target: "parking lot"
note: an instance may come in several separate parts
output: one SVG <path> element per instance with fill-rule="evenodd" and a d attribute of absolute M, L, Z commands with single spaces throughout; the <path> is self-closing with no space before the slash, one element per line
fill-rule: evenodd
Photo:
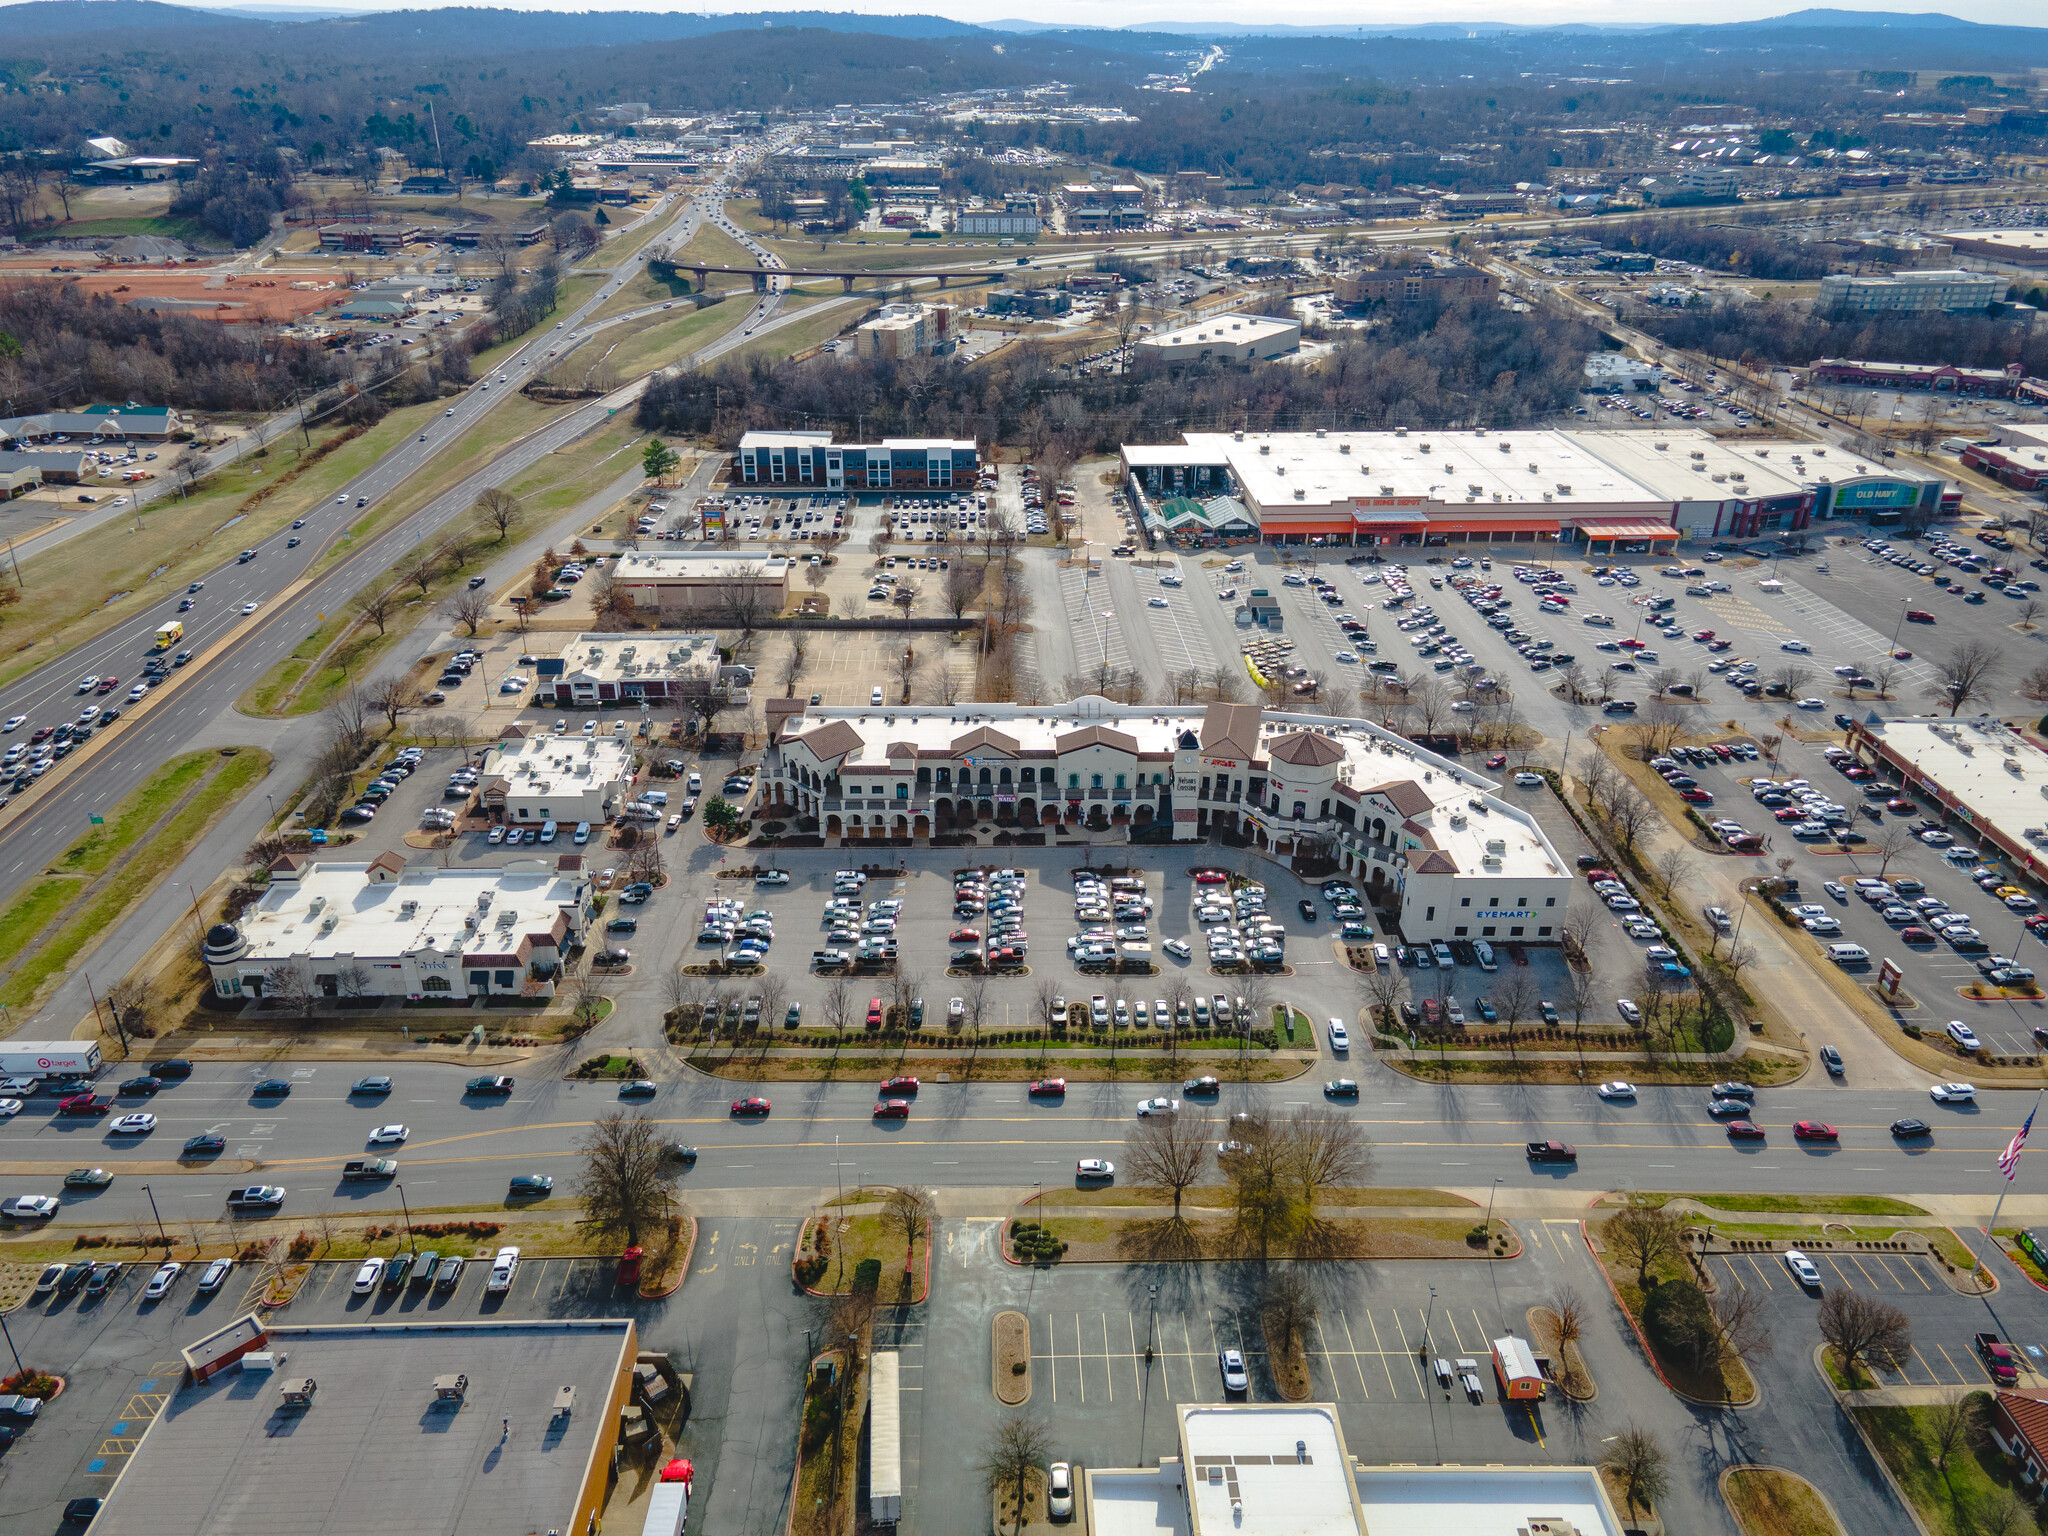
<path fill-rule="evenodd" d="M 1821 748 L 1787 741 L 1774 776 L 1781 782 L 1801 778 L 1855 812 L 1850 825 L 1868 841 L 1852 846 L 1795 835 L 1772 820 L 1771 808 L 1754 803 L 1752 785 L 1770 766 L 1737 761 L 1685 769 L 1716 801 L 1700 813 L 1710 819 L 1725 814 L 1768 836 L 1772 874 L 1779 859 L 1790 859 L 1800 905 L 1814 909 L 1813 964 L 1829 964 L 1821 945 L 1846 942 L 1865 948 L 1872 958 L 1847 967 L 1860 979 L 1874 981 L 1881 961 L 1894 960 L 1903 969 L 1902 989 L 1916 1005 L 1900 1015 L 1935 1034 L 1952 1018 L 1962 1017 L 1994 1054 L 2029 1055 L 2040 1049 L 2032 1034 L 2035 1024 L 2048 1024 L 2048 1004 L 2016 997 L 1986 1002 L 1961 997 L 1959 990 L 1983 979 L 1978 963 L 1994 955 L 2012 958 L 2031 970 L 2043 956 L 2041 942 L 2024 927 L 2027 914 L 2007 910 L 1998 896 L 1976 884 L 1970 873 L 1979 862 L 1947 856 L 1960 842 L 1937 848 L 1912 837 L 1903 851 L 1887 859 L 1880 845 L 1894 826 L 1914 827 L 1933 819 L 1931 807 L 1906 794 L 1888 798 L 1913 801 L 1913 810 L 1889 812 L 1831 765 Z M 1890 882 L 1906 881 L 1888 922 L 1883 907 L 1857 898 L 1854 881 L 1879 876 Z M 1965 927 L 1981 936 L 1984 953 L 1966 952 L 1927 925 L 1935 918 L 1967 920 Z"/>

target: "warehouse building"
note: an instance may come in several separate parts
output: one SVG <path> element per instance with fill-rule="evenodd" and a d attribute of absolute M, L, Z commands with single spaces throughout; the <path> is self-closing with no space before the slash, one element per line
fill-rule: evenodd
<path fill-rule="evenodd" d="M 1955 253 L 2027 267 L 2048 267 L 2048 229 L 1966 229 L 1941 232 L 1940 239 L 1948 244 Z"/>
<path fill-rule="evenodd" d="M 1299 321 L 1226 312 L 1137 340 L 1138 355 L 1172 365 L 1209 361 L 1239 363 L 1269 360 L 1300 351 L 1301 329 Z"/>
<path fill-rule="evenodd" d="M 1588 355 L 1583 366 L 1584 382 L 1582 392 L 1598 394 L 1622 394 L 1634 392 L 1657 393 L 1665 378 L 1662 367 L 1616 352 L 1598 352 Z"/>
<path fill-rule="evenodd" d="M 1334 1404 L 1177 1404 L 1175 1453 L 1143 1467 L 1086 1467 L 1081 1471 L 1082 1526 L 1093 1536 L 1440 1536 L 1620 1536 L 1624 1529 L 1595 1467 L 1564 1465 L 1367 1465 L 1352 1459 Z"/>
<path fill-rule="evenodd" d="M 1168 708 L 1117 705 L 1091 696 L 1058 707 L 993 704 L 920 708 L 811 707 L 786 718 L 762 779 L 766 812 L 812 820 L 829 842 L 914 841 L 986 824 L 994 828 L 1148 828 L 1170 823 L 1174 842 L 1200 842 L 1225 832 L 1279 858 L 1321 850 L 1386 906 L 1398 905 L 1405 936 L 1556 943 L 1572 883 L 1568 867 L 1529 814 L 1492 794 L 1497 785 L 1366 721 L 1269 711 L 1250 704 Z"/>
<path fill-rule="evenodd" d="M 1126 445 L 1122 465 L 1143 513 L 1164 496 L 1235 497 L 1251 512 L 1267 544 L 1433 547 L 1473 544 L 1583 544 L 1589 554 L 1669 551 L 1680 538 L 1738 538 L 1803 529 L 1816 519 L 1869 514 L 1876 523 L 1941 511 L 1944 483 L 1940 475 L 1805 442 L 1725 441 L 1697 428 L 1660 433 L 1600 431 L 1396 431 L 1390 432 L 1188 433 L 1178 445 Z"/>
<path fill-rule="evenodd" d="M 635 1402 L 637 1330 L 631 1318 L 448 1322 L 426 1320 L 424 1307 L 406 1321 L 291 1327 L 253 1311 L 182 1349 L 183 1370 L 157 1371 L 163 1389 L 130 1402 L 120 1458 L 91 1528 L 99 1536 L 273 1536 L 281 1530 L 432 1531 L 441 1536 L 500 1536 L 507 1531 L 592 1531 L 619 1483 L 613 1467 L 624 1417 Z"/>
<path fill-rule="evenodd" d="M 234 923 L 217 924 L 207 935 L 203 952 L 217 996 L 236 998 L 291 994 L 319 997 L 552 996 L 554 976 L 568 950 L 581 945 L 591 913 L 591 883 L 576 855 L 513 859 L 498 868 L 409 867 L 402 855 L 387 851 L 366 863 L 282 858 L 272 865 L 265 894 Z"/>
<path fill-rule="evenodd" d="M 741 438 L 735 470 L 739 481 L 748 485 L 798 485 L 829 489 L 876 490 L 903 489 L 920 490 L 974 487 L 979 477 L 978 446 L 971 440 L 921 439 L 886 439 L 874 444 L 836 444 L 828 430 L 750 431 Z"/>
<path fill-rule="evenodd" d="M 1825 315 L 1934 312 L 1964 313 L 1983 310 L 2003 296 L 2006 280 L 1995 275 L 1951 269 L 1902 272 L 1883 276 L 1832 274 L 1821 278 L 1814 312 Z"/>

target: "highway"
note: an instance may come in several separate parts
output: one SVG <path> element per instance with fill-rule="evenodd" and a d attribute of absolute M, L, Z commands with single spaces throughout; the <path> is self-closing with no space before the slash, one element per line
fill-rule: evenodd
<path fill-rule="evenodd" d="M 253 546 L 256 556 L 245 564 L 231 558 L 202 577 L 191 612 L 177 611 L 188 588 L 171 585 L 106 632 L 0 689 L 0 718 L 27 717 L 13 739 L 73 718 L 87 701 L 76 685 L 85 676 L 116 676 L 121 687 L 97 702 L 124 706 L 160 627 L 178 619 L 187 631 L 178 648 L 201 653 L 189 667 L 172 673 L 173 696 L 150 701 L 139 719 L 122 719 L 80 750 L 83 762 L 63 763 L 0 811 L 0 899 L 11 892 L 81 832 L 87 812 L 108 809 L 146 777 L 196 726 L 232 709 L 235 698 L 317 625 L 319 614 L 337 612 L 374 572 L 387 569 L 413 545 L 465 512 L 483 487 L 512 479 L 541 457 L 579 438 L 637 398 L 644 381 L 575 409 L 505 448 L 489 466 L 406 519 L 393 524 L 279 604 L 355 521 L 509 399 L 549 356 L 657 305 L 592 322 L 587 318 L 644 265 L 644 252 L 609 271 L 601 287 L 575 312 L 525 343 L 449 407 L 446 415 L 354 478 L 331 503 Z M 733 348 L 771 322 L 780 292 L 757 299 L 745 324 L 689 360 L 698 364 Z M 675 242 L 687 242 L 703 217 L 695 202 L 677 219 Z M 244 627 L 249 630 L 215 655 L 207 648 Z M 259 623 L 244 626 L 243 606 L 255 602 Z"/>
<path fill-rule="evenodd" d="M 560 1080 L 575 1047 L 517 1066 L 511 1098 L 465 1095 L 473 1069 L 452 1065 L 198 1063 L 192 1079 L 169 1083 L 152 1099 L 122 1098 L 115 1112 L 153 1111 L 160 1122 L 150 1135 L 114 1136 L 105 1123 L 61 1117 L 45 1094 L 0 1128 L 0 1199 L 29 1193 L 61 1196 L 60 1222 L 129 1220 L 148 1211 L 142 1178 L 183 1216 L 218 1217 L 228 1188 L 257 1181 L 286 1187 L 285 1215 L 301 1219 L 325 1209 L 399 1211 L 399 1194 L 387 1183 L 343 1184 L 341 1162 L 375 1152 L 395 1158 L 410 1208 L 487 1208 L 504 1203 L 512 1174 L 553 1174 L 556 1204 L 567 1201 L 588 1124 L 622 1105 L 614 1085 Z M 1637 1103 L 1604 1103 L 1590 1087 L 1424 1086 L 1361 1057 L 1322 1063 L 1298 1081 L 1262 1086 L 1227 1085 L 1207 1113 L 1214 1119 L 1259 1105 L 1283 1115 L 1299 1104 L 1320 1104 L 1326 1076 L 1357 1074 L 1361 1098 L 1330 1103 L 1366 1128 L 1376 1148 L 1375 1182 L 1388 1186 L 1582 1189 L 1587 1199 L 1612 1188 L 1929 1195 L 1978 1194 L 1989 1188 L 2021 1108 L 1995 1096 L 1982 1107 L 1935 1105 L 1924 1091 L 1834 1087 L 1818 1076 L 1760 1094 L 1756 1118 L 1768 1140 L 1736 1145 L 1707 1114 L 1704 1087 L 1643 1088 Z M 963 1188 L 1068 1183 L 1079 1157 L 1120 1159 L 1137 1103 L 1178 1083 L 1076 1083 L 1063 1099 L 1029 1099 L 1022 1083 L 925 1085 L 907 1122 L 874 1121 L 872 1082 L 745 1084 L 692 1072 L 625 1106 L 655 1120 L 667 1138 L 699 1147 L 697 1164 L 679 1174 L 679 1188 L 814 1188 L 844 1179 Z M 1524 1142 L 1552 1138 L 1572 1141 L 1580 1152 L 1575 1169 L 1526 1162 Z M 227 1139 L 217 1172 L 197 1158 L 172 1167 L 186 1138 L 209 1131 Z M 1826 1120 L 1841 1131 L 1840 1147 L 1793 1141 L 1789 1127 L 1798 1119 Z M 117 1176 L 100 1192 L 61 1189 L 64 1172 L 99 1165 Z M 726 1111 L 731 1099 L 758 1091 L 774 1105 L 767 1119 L 737 1120 Z M 365 1072 L 390 1073 L 395 1087 L 388 1096 L 350 1095 L 349 1085 Z M 1887 1127 L 1907 1115 L 1933 1123 L 1931 1138 L 1895 1142 Z M 388 1122 L 413 1128 L 403 1147 L 369 1148 L 369 1133 Z M 284 1099 L 255 1099 L 250 1088 L 268 1076 L 293 1083 Z M 113 1067 L 98 1086 L 104 1094 L 137 1068 Z"/>

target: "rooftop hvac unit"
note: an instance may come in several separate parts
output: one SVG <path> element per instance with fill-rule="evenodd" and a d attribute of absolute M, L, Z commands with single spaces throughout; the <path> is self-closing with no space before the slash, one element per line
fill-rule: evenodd
<path fill-rule="evenodd" d="M 1348 455 L 1351 451 L 1351 445 L 1347 442 L 1340 442 L 1338 450 L 1341 455 Z"/>
<path fill-rule="evenodd" d="M 318 915 L 326 905 L 326 898 L 322 896 L 316 896 L 308 903 L 307 914 L 309 918 Z"/>
<path fill-rule="evenodd" d="M 1512 445 L 1508 441 L 1504 440 L 1499 443 L 1499 450 L 1504 454 L 1512 452 Z"/>
<path fill-rule="evenodd" d="M 1505 854 L 1505 839 L 1488 839 L 1485 846 L 1488 853 L 1493 854 Z"/>
<path fill-rule="evenodd" d="M 1694 460 L 1703 460 L 1706 456 L 1704 450 L 1690 450 L 1689 457 Z"/>
<path fill-rule="evenodd" d="M 1557 483 L 1557 490 L 1559 494 L 1570 495 L 1572 488 L 1570 483 Z"/>
<path fill-rule="evenodd" d="M 1395 485 L 1390 484 L 1382 484 L 1380 488 L 1380 494 L 1383 496 L 1394 496 L 1396 489 Z"/>
<path fill-rule="evenodd" d="M 1539 464 L 1532 460 L 1528 465 L 1528 469 L 1531 474 L 1540 472 Z"/>
<path fill-rule="evenodd" d="M 406 900 L 401 902 L 400 915 L 401 919 L 409 919 L 417 913 L 419 903 L 415 900 Z"/>
<path fill-rule="evenodd" d="M 1429 444 L 1425 442 L 1418 445 L 1420 453 L 1427 454 L 1431 451 Z"/>
<path fill-rule="evenodd" d="M 1270 455 L 1271 447 L 1270 443 L 1261 443 L 1259 451 L 1262 456 Z"/>
<path fill-rule="evenodd" d="M 1655 451 L 1661 452 L 1668 451 L 1670 444 L 1664 441 L 1660 441 L 1653 444 Z"/>

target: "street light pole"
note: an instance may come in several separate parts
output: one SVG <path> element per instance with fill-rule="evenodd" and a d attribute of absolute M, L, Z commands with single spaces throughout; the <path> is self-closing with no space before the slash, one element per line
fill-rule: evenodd
<path fill-rule="evenodd" d="M 160 1238 L 164 1244 L 167 1257 L 170 1246 L 151 1188 L 147 1183 L 140 1187 L 148 1198 L 152 1209 L 152 1213 L 158 1226 Z"/>
<path fill-rule="evenodd" d="M 408 1237 L 413 1255 L 417 1257 L 417 1243 L 410 1219 L 409 1206 L 404 1197 L 402 1183 L 394 1186 L 401 1200 L 402 1211 L 404 1211 Z"/>
<path fill-rule="evenodd" d="M 1431 1285 L 1429 1308 L 1425 1321 L 1424 1346 L 1425 1369 L 1434 1371 L 1433 1349 L 1430 1328 L 1436 1296 L 1436 1288 Z M 1433 1445 L 1438 1463 L 1442 1463 L 1440 1442 L 1434 1412 L 1434 1394 L 1426 1394 L 1430 1407 Z M 1450 1392 L 1446 1386 L 1447 1400 Z"/>
<path fill-rule="evenodd" d="M 4 1313 L 0 1313 L 0 1336 L 4 1336 L 11 1354 L 15 1362 L 19 1374 L 25 1377 L 27 1373 L 17 1349 L 14 1345 L 11 1336 L 11 1332 L 6 1325 Z"/>

